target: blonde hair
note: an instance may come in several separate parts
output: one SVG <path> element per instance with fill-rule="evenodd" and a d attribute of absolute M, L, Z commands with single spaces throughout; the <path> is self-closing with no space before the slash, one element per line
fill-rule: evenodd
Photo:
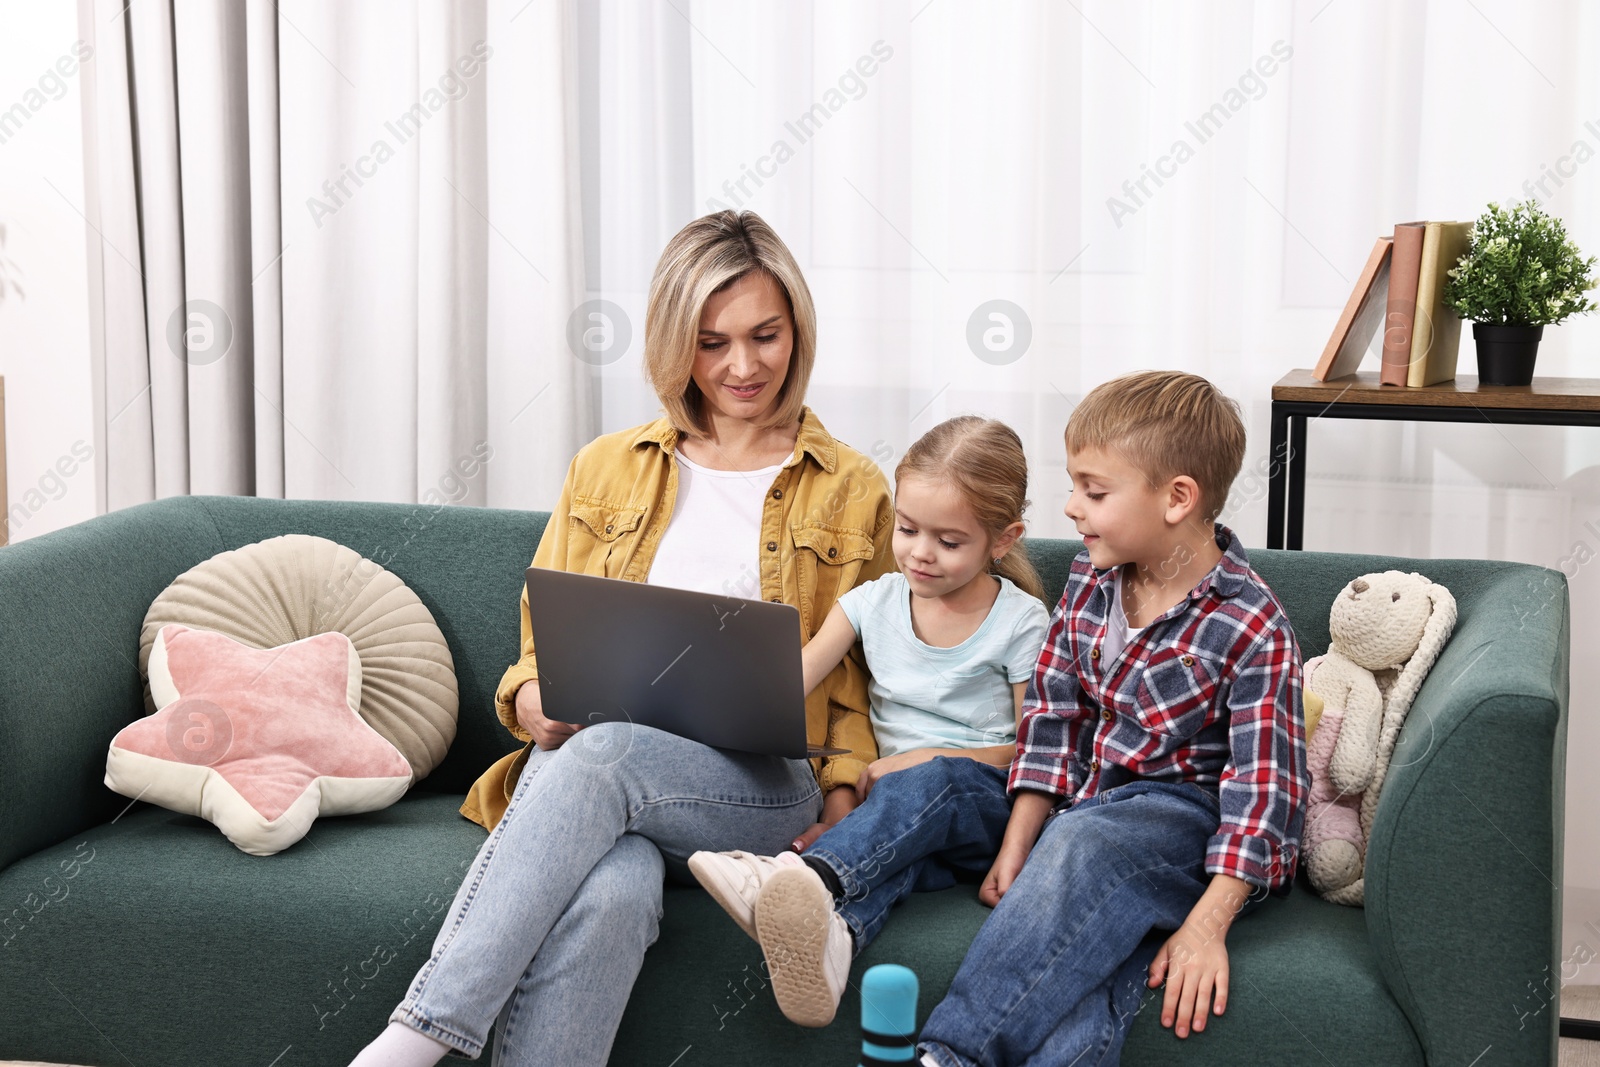
<path fill-rule="evenodd" d="M 1071 414 L 1065 432 L 1065 447 L 1069 455 L 1087 448 L 1115 450 L 1142 472 L 1152 489 L 1180 475 L 1192 476 L 1200 491 L 1199 519 L 1209 525 L 1220 515 L 1232 484 L 1241 469 L 1246 446 L 1246 433 L 1238 403 L 1223 394 L 1205 378 L 1184 372 L 1148 370 L 1124 375 L 1093 388 Z"/>
<path fill-rule="evenodd" d="M 1026 498 L 1028 473 L 1025 453 L 1019 436 L 1003 422 L 969 415 L 949 419 L 932 428 L 909 448 L 898 464 L 895 473 L 897 487 L 907 475 L 921 476 L 937 484 L 952 484 L 960 492 L 980 524 L 995 539 L 1010 524 L 1020 521 L 1029 502 Z M 1037 598 L 1044 600 L 1043 584 L 1019 536 L 991 570 Z"/>
<path fill-rule="evenodd" d="M 702 314 L 708 299 L 751 273 L 761 271 L 771 277 L 785 294 L 793 323 L 793 342 L 788 370 L 771 413 L 757 424 L 765 428 L 798 422 L 815 357 L 816 321 L 811 295 L 798 265 L 788 248 L 764 220 L 752 211 L 723 210 L 694 220 L 676 234 L 660 256 L 650 286 L 646 315 L 643 363 L 646 379 L 652 384 L 672 425 L 681 433 L 704 436 L 710 429 L 703 394 L 691 378 Z"/>

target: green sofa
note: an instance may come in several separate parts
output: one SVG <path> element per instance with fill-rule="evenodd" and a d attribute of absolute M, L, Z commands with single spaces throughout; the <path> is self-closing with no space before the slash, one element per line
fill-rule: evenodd
<path fill-rule="evenodd" d="M 481 770 L 516 744 L 496 721 L 490 698 L 503 669 L 517 656 L 517 596 L 546 514 L 458 507 L 191 497 L 131 507 L 0 551 L 0 1059 L 146 1067 L 306 1067 L 343 1064 L 379 1030 L 423 960 L 484 831 L 456 813 L 462 795 Z M 1149 1002 L 1133 1023 L 1124 1063 L 1494 1066 L 1554 1064 L 1569 632 L 1568 586 L 1558 571 L 1494 562 L 1255 550 L 1251 561 L 1288 608 L 1306 657 L 1327 650 L 1329 605 L 1352 576 L 1392 568 L 1420 571 L 1454 591 L 1461 612 L 1454 636 L 1419 695 L 1398 748 L 1369 851 L 1366 910 L 1324 904 L 1302 884 L 1240 923 L 1231 935 L 1232 995 L 1228 1013 L 1183 1043 L 1159 1026 L 1159 1001 Z M 302 842 L 271 858 L 243 854 L 207 823 L 111 793 L 102 783 L 109 739 L 142 711 L 137 635 L 148 604 L 179 573 L 216 553 L 291 531 L 329 537 L 389 566 L 430 608 L 455 654 L 463 713 L 448 758 L 396 805 L 373 814 L 319 820 Z M 858 1000 L 850 994 L 832 1028 L 805 1031 L 783 1021 L 764 986 L 759 952 L 697 887 L 674 886 L 611 1058 L 614 1065 L 856 1064 Z M 921 976 L 923 1019 L 945 989 L 986 912 L 966 886 L 908 900 L 856 966 L 904 962 Z M 1028 546 L 1057 596 L 1079 542 L 1041 539 Z"/>

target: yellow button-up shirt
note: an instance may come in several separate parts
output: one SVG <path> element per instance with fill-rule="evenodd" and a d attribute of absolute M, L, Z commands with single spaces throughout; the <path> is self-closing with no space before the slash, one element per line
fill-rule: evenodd
<path fill-rule="evenodd" d="M 893 507 L 886 477 L 866 456 L 835 440 L 805 407 L 793 454 L 771 484 L 762 512 L 759 556 L 760 597 L 797 606 L 804 641 L 815 635 L 841 593 L 895 569 L 891 549 Z M 678 486 L 677 431 L 666 419 L 600 437 L 583 448 L 572 461 L 560 496 L 533 556 L 533 566 L 644 582 L 673 511 Z M 860 643 L 806 699 L 808 743 L 851 749 L 850 754 L 812 760 L 822 790 L 852 784 L 877 752 L 868 711 L 867 674 Z M 505 672 L 494 697 L 499 720 L 525 747 L 500 759 L 473 785 L 459 811 L 490 830 L 504 813 L 534 742 L 515 717 L 515 697 L 522 685 L 538 677 L 525 585 L 521 597 L 521 656 Z"/>

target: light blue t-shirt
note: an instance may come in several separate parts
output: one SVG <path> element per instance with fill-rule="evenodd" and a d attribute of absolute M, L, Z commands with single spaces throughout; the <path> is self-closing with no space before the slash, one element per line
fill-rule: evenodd
<path fill-rule="evenodd" d="M 911 592 L 904 576 L 896 571 L 849 590 L 837 601 L 861 640 L 870 674 L 870 714 L 881 757 L 923 747 L 972 748 L 1015 741 L 1015 709 L 1012 684 L 1029 680 L 1045 640 L 1049 616 L 1041 602 L 1005 579 L 988 615 L 972 635 L 952 648 L 930 647 L 914 634 L 910 610 Z"/>

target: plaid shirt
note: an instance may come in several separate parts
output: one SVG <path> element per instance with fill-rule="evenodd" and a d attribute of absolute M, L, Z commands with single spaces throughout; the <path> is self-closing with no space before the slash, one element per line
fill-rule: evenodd
<path fill-rule="evenodd" d="M 1143 629 L 1113 662 L 1100 661 L 1113 598 L 1115 570 L 1093 568 L 1086 550 L 1075 558 L 1062 599 L 1055 610 L 1025 700 L 1008 790 L 1031 789 L 1070 799 L 1085 799 L 1126 778 L 1118 772 L 1103 786 L 1103 766 L 1114 765 L 1140 777 L 1215 787 L 1221 805 L 1221 825 L 1208 844 L 1204 868 L 1282 893 L 1294 874 L 1309 789 L 1302 698 L 1302 658 L 1287 616 L 1271 590 L 1249 566 L 1243 546 L 1231 530 L 1217 522 L 1214 536 L 1224 555 L 1182 602 Z"/>

